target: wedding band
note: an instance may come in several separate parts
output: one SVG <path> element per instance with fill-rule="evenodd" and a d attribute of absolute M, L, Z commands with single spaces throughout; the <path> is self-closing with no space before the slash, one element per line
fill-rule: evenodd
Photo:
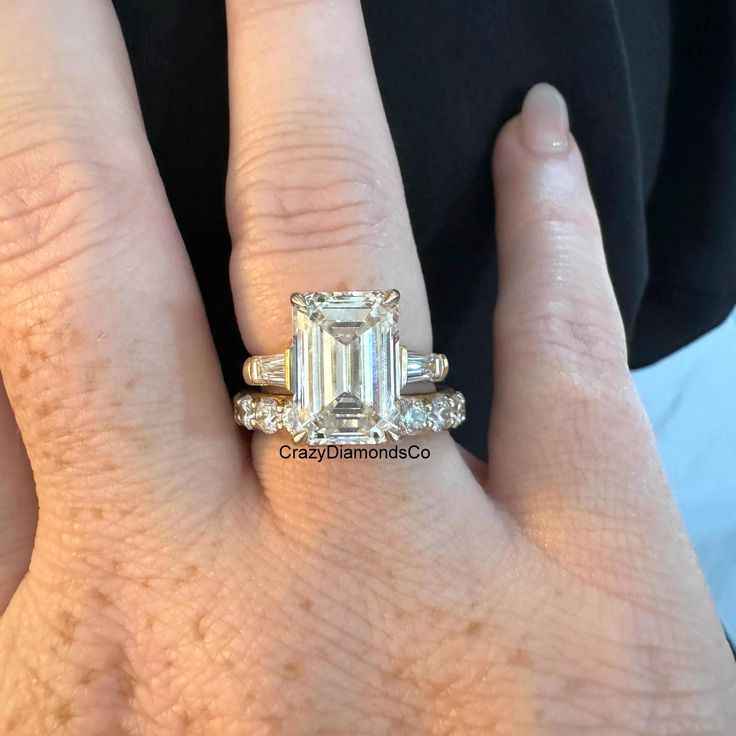
<path fill-rule="evenodd" d="M 235 419 L 241 426 L 270 433 L 286 429 L 296 443 L 319 445 L 379 444 L 428 431 L 441 431 L 458 426 L 465 418 L 465 399 L 461 393 L 448 388 L 433 393 L 402 395 L 403 388 L 412 383 L 443 381 L 450 367 L 446 357 L 440 353 L 423 354 L 408 350 L 399 343 L 398 318 L 399 294 L 397 290 L 373 291 L 309 292 L 292 294 L 292 344 L 281 353 L 267 356 L 253 356 L 245 362 L 243 372 L 246 384 L 267 388 L 264 392 L 245 391 L 235 397 Z"/>
<path fill-rule="evenodd" d="M 351 427 L 344 438 L 333 432 L 328 438 L 320 429 L 314 429 L 314 436 L 300 429 L 297 419 L 297 406 L 292 396 L 259 392 L 242 392 L 235 397 L 235 421 L 247 429 L 256 429 L 268 434 L 283 430 L 287 431 L 297 443 L 342 445 L 349 444 L 377 444 L 402 437 L 442 431 L 458 427 L 465 419 L 465 399 L 462 393 L 449 388 L 434 393 L 403 396 L 398 400 L 398 416 L 393 425 L 382 430 L 375 430 L 373 441 L 356 439 Z"/>

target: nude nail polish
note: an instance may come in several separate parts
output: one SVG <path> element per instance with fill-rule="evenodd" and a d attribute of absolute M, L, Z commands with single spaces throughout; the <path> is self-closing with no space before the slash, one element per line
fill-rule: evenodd
<path fill-rule="evenodd" d="M 522 107 L 521 118 L 522 137 L 525 145 L 532 151 L 536 153 L 546 154 L 565 151 L 568 145 L 569 135 L 569 122 L 566 104 L 561 94 L 551 85 L 542 83 L 534 86 L 527 94 Z"/>

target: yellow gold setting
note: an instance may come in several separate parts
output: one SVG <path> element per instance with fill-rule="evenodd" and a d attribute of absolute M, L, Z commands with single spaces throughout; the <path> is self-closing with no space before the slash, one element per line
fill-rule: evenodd
<path fill-rule="evenodd" d="M 246 384 L 264 388 L 264 393 L 244 392 L 235 398 L 236 420 L 244 427 L 270 433 L 286 429 L 295 441 L 312 445 L 344 445 L 379 444 L 424 431 L 441 431 L 458 426 L 465 419 L 465 401 L 463 395 L 450 389 L 428 394 L 406 395 L 403 390 L 409 385 L 443 381 L 450 365 L 442 353 L 424 354 L 409 350 L 399 343 L 399 291 L 393 290 L 382 291 L 300 292 L 291 296 L 293 342 L 283 353 L 249 357 L 244 364 L 243 373 Z"/>

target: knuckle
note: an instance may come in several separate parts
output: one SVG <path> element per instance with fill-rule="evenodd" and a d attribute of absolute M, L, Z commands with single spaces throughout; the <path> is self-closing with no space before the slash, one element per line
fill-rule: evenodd
<path fill-rule="evenodd" d="M 50 269 L 72 257 L 91 244 L 102 242 L 121 230 L 133 198 L 142 196 L 139 163 L 126 151 L 115 158 L 93 143 L 81 142 L 71 135 L 57 136 L 45 126 L 38 130 L 33 127 L 33 135 L 3 135 L 0 139 L 0 281 L 14 282 Z"/>
<path fill-rule="evenodd" d="M 560 297 L 554 290 L 553 286 L 543 287 L 531 296 L 533 304 L 520 307 L 516 304 L 500 305 L 496 312 L 494 326 L 497 338 L 504 340 L 516 355 L 527 356 L 531 361 L 543 356 L 546 365 L 561 368 L 561 375 L 591 378 L 609 376 L 612 371 L 628 375 L 626 342 L 622 327 L 619 322 L 609 318 L 607 306 L 583 297 L 566 296 Z"/>
<path fill-rule="evenodd" d="M 231 172 L 228 189 L 228 207 L 234 241 L 246 257 L 282 251 L 334 249 L 355 246 L 373 246 L 385 241 L 383 230 L 400 221 L 400 211 L 387 188 L 394 185 L 392 175 L 381 162 L 381 155 L 364 143 L 355 144 L 356 132 L 336 127 L 320 114 L 292 110 L 284 122 L 272 117 L 268 130 L 252 129 L 234 159 L 238 162 Z"/>
<path fill-rule="evenodd" d="M 373 245 L 382 241 L 380 235 L 391 216 L 386 197 L 375 180 L 360 169 L 360 165 L 350 163 L 331 180 L 301 185 L 289 185 L 271 180 L 256 181 L 241 189 L 242 227 L 235 227 L 236 245 L 246 257 L 282 251 L 311 251 Z M 316 170 L 324 167 L 324 160 L 317 157 L 312 160 Z"/>
<path fill-rule="evenodd" d="M 528 255 L 523 268 L 517 266 L 518 276 L 507 284 L 494 314 L 494 333 L 513 353 L 538 366 L 566 376 L 584 379 L 595 384 L 597 379 L 609 380 L 611 376 L 628 376 L 627 349 L 625 333 L 600 248 L 591 246 L 591 238 L 596 237 L 592 224 L 576 220 L 542 217 L 517 231 L 515 237 L 541 245 L 523 249 Z M 541 251 L 546 254 L 541 259 L 536 256 Z"/>

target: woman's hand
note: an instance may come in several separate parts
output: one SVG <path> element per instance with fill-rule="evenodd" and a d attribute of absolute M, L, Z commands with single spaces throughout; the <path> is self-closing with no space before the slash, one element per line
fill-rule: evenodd
<path fill-rule="evenodd" d="M 422 440 L 430 460 L 307 462 L 280 458 L 281 436 L 246 437 L 235 426 L 192 271 L 147 144 L 123 45 L 111 6 L 101 1 L 6 0 L 0 7 L 0 368 L 14 414 L 0 401 L 0 608 L 0 733 L 27 736 L 54 734 L 529 734 L 727 734 L 736 718 L 733 662 L 671 500 L 651 434 L 628 374 L 624 335 L 605 264 L 597 218 L 561 97 L 549 87 L 536 87 L 498 138 L 494 158 L 501 292 L 495 315 L 495 396 L 489 436 L 490 465 L 467 460 L 446 433 Z M 357 0 L 230 0 L 228 6 L 232 132 L 228 206 L 233 243 L 232 284 L 243 340 L 253 354 L 282 350 L 290 338 L 288 298 L 291 291 L 378 288 L 402 291 L 402 341 L 416 350 L 431 349 L 430 321 L 422 277 Z M 22 580 L 33 539 L 35 490 L 40 510 L 30 569 Z"/>

